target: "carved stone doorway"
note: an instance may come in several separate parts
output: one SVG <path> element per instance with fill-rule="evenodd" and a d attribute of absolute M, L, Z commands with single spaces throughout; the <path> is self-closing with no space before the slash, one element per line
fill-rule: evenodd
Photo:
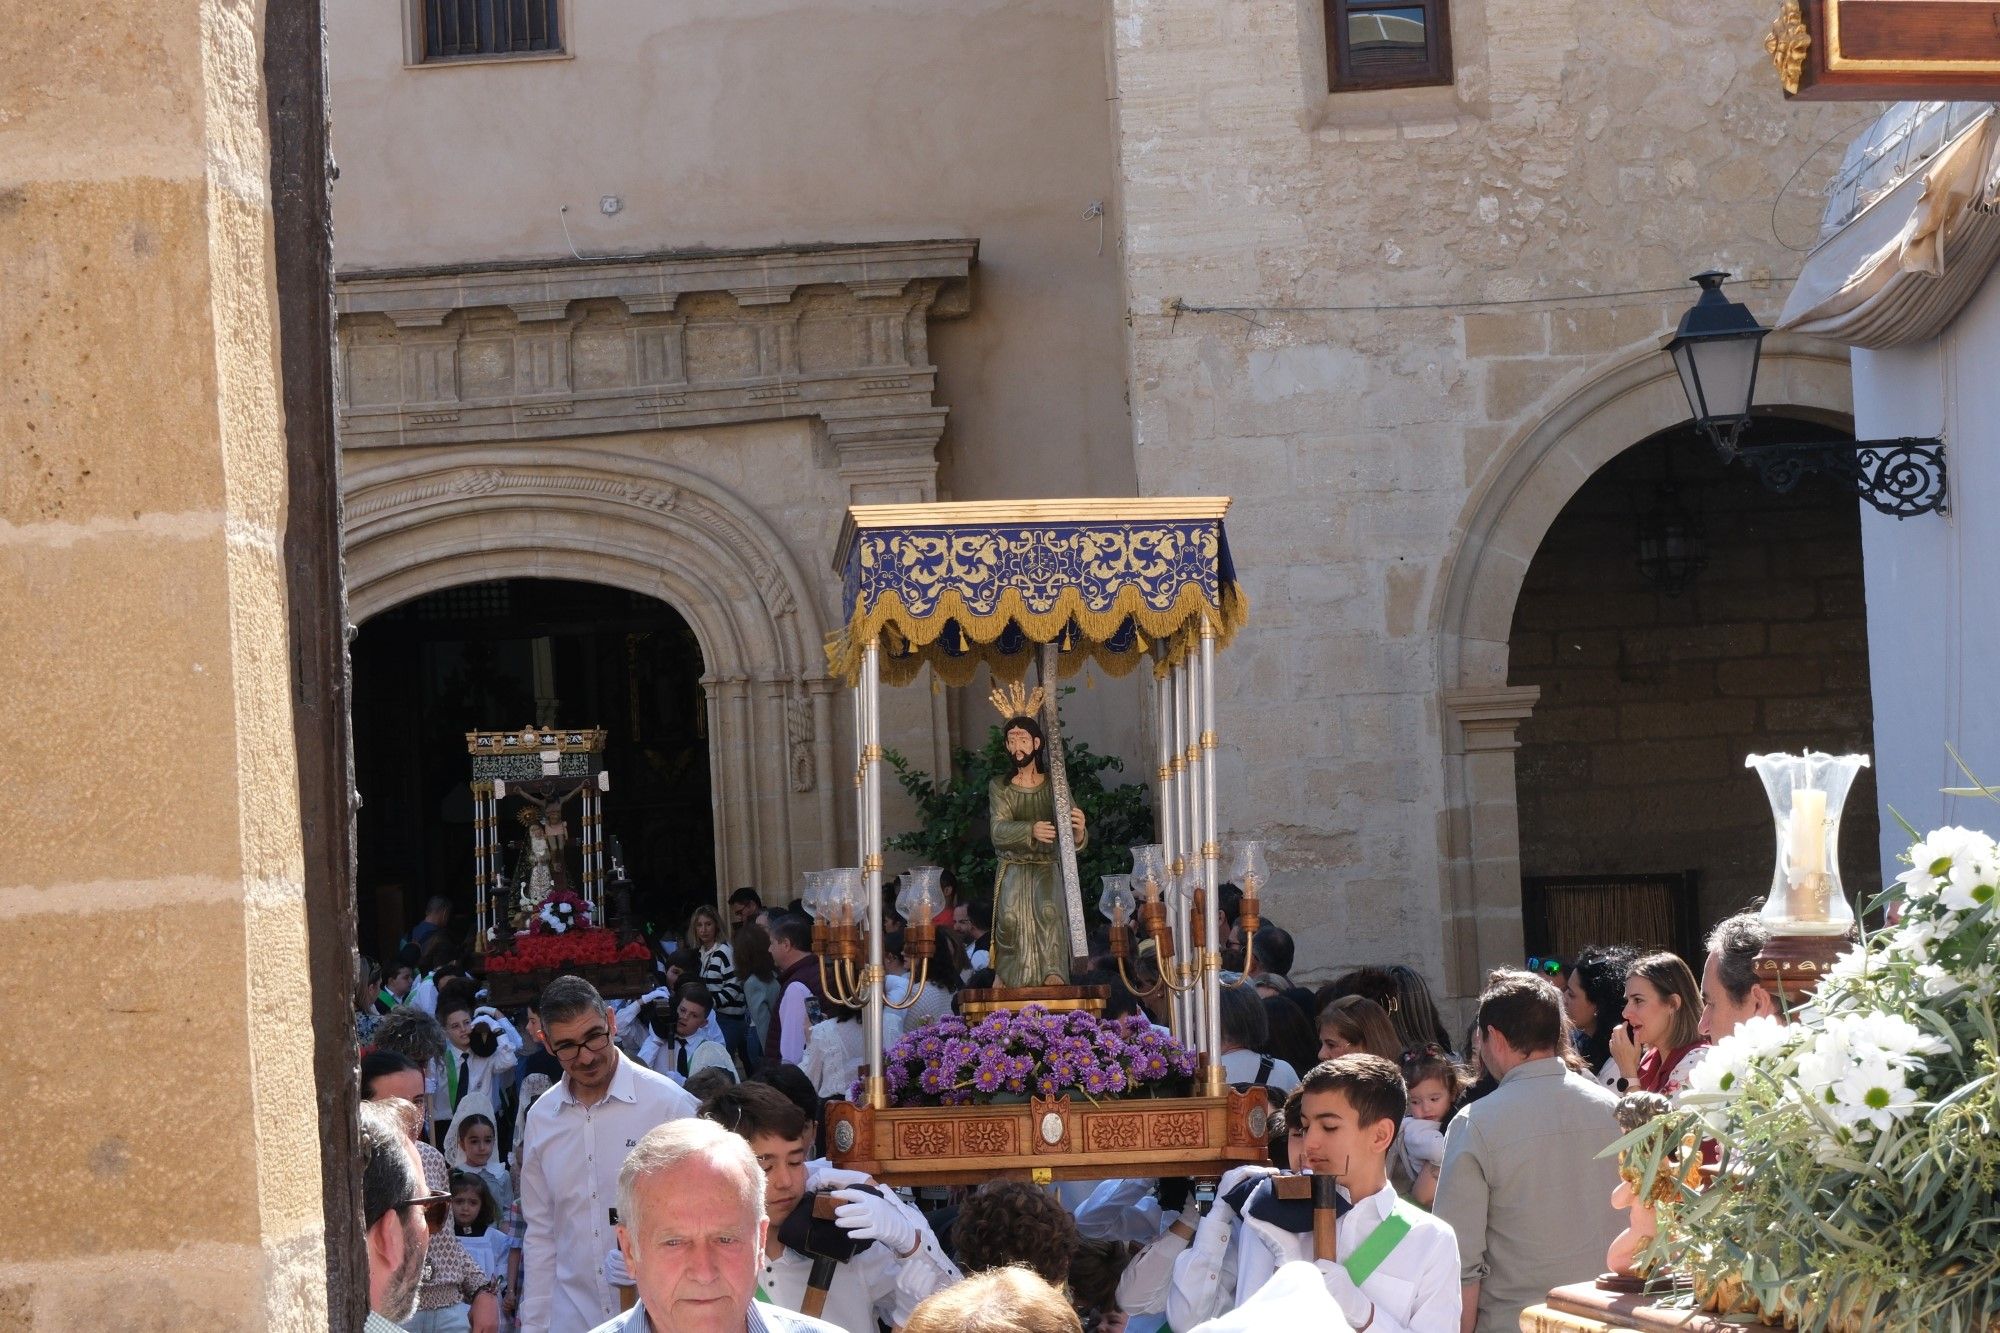
<path fill-rule="evenodd" d="M 444 894 L 470 912 L 472 811 L 463 732 L 530 724 L 605 727 L 612 786 L 605 798 L 605 826 L 637 888 L 635 903 L 643 918 L 672 931 L 696 904 L 714 900 L 714 829 L 702 650 L 689 622 L 663 600 L 606 585 L 566 580 L 521 578 L 483 581 L 431 592 L 373 617 L 360 629 L 352 647 L 357 786 L 364 800 L 358 818 L 359 940 L 371 957 L 386 958 L 432 894 Z"/>

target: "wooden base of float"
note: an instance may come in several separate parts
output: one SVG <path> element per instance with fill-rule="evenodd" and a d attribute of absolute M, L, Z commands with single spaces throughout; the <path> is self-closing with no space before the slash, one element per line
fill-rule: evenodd
<path fill-rule="evenodd" d="M 1049 1012 L 1084 1011 L 1100 1017 L 1111 995 L 1109 986 L 1056 986 L 972 989 L 963 989 L 956 993 L 955 1005 L 959 1014 L 970 1022 L 999 1010 L 1017 1010 L 1032 1004 Z"/>
<path fill-rule="evenodd" d="M 1520 1318 L 1522 1333 L 1726 1333 L 1752 1333 L 1756 1330 L 1776 1329 L 1743 1316 L 1724 1316 L 1657 1304 L 1670 1294 L 1661 1291 L 1618 1293 L 1600 1290 L 1594 1282 L 1552 1289 L 1544 1303 L 1527 1308 Z"/>
<path fill-rule="evenodd" d="M 524 1006 L 531 1007 L 538 1003 L 542 991 L 559 976 L 574 975 L 589 981 L 607 1001 L 636 999 L 658 984 L 651 962 L 634 960 L 611 964 L 579 965 L 522 972 L 488 970 L 485 977 L 489 1003 L 503 1011 Z"/>
<path fill-rule="evenodd" d="M 827 1141 L 834 1163 L 844 1169 L 864 1171 L 894 1186 L 965 1184 L 997 1179 L 1082 1180 L 1145 1176 L 1214 1177 L 1239 1164 L 1268 1161 L 1267 1132 L 1269 1109 L 1263 1087 L 1211 1097 L 1103 1099 L 1094 1103 L 1063 1098 L 993 1105 L 875 1109 L 840 1101 L 827 1104 Z"/>

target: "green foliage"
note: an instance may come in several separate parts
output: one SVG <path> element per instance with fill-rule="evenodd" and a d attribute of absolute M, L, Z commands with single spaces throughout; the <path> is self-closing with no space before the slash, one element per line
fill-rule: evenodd
<path fill-rule="evenodd" d="M 996 855 L 989 839 L 988 783 L 1013 771 L 998 724 L 991 727 L 982 750 L 954 749 L 952 775 L 945 782 L 914 766 L 893 749 L 883 755 L 919 811 L 922 826 L 887 840 L 890 848 L 915 854 L 922 863 L 943 866 L 954 873 L 965 896 L 989 899 L 997 872 Z M 1084 812 L 1089 842 L 1078 854 L 1079 879 L 1087 905 L 1093 905 L 1099 877 L 1130 870 L 1129 846 L 1153 841 L 1153 816 L 1146 783 L 1107 785 L 1107 773 L 1123 772 L 1123 762 L 1115 756 L 1098 754 L 1082 742 L 1065 738 L 1066 769 L 1073 803 Z"/>
<path fill-rule="evenodd" d="M 1873 905 L 1887 924 L 1866 934 L 1826 972 L 1810 1004 L 1793 1013 L 1789 1023 L 1753 1018 L 1711 1049 L 1692 1075 L 1678 1110 L 1619 1140 L 1626 1168 L 1641 1179 L 1642 1193 L 1662 1183 L 1661 1231 L 1648 1257 L 1686 1276 L 1711 1306 L 1752 1312 L 1807 1333 L 1981 1332 L 2000 1324 L 2000 909 L 2000 847 L 1982 833 L 1948 827 L 1919 840 L 1905 859 L 1911 866 Z M 1673 1181 L 1680 1146 L 1702 1136 L 1720 1145 L 1720 1178 L 1704 1190 Z"/>

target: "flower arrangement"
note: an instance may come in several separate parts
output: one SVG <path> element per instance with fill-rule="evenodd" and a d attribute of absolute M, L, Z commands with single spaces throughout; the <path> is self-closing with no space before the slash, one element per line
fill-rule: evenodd
<path fill-rule="evenodd" d="M 527 921 L 525 930 L 515 935 L 508 950 L 486 955 L 487 971 L 526 973 L 576 965 L 608 965 L 620 962 L 647 962 L 652 953 L 643 939 L 620 946 L 616 931 L 592 926 L 588 902 L 566 889 L 551 892 Z"/>
<path fill-rule="evenodd" d="M 1049 1099 L 1075 1092 L 1093 1101 L 1100 1097 L 1158 1097 L 1186 1095 L 1195 1067 L 1195 1055 L 1139 1015 L 1105 1021 L 1081 1010 L 1055 1014 L 1033 1004 L 1016 1011 L 995 1011 L 973 1024 L 949 1015 L 905 1034 L 885 1054 L 885 1077 L 891 1106 L 966 1105 L 1035 1096 Z M 850 1096 L 858 1101 L 862 1092 L 858 1082 Z"/>
<path fill-rule="evenodd" d="M 1685 1133 L 1704 1132 L 1722 1148 L 1717 1181 L 1706 1189 L 1670 1188 L 1659 1239 L 1646 1256 L 1693 1277 L 1696 1293 L 1712 1308 L 1753 1313 L 1808 1333 L 1949 1328 L 1975 1332 L 2000 1326 L 2000 1022 L 1994 986 L 2000 974 L 2000 847 L 1984 833 L 1947 827 L 1919 840 L 1908 855 L 1910 866 L 1874 905 L 1889 923 L 1844 953 L 1791 1021 L 1755 1018 L 1718 1043 L 1693 1073 L 1679 1111 L 1632 1133 L 1616 1144 L 1660 1181 Z"/>
<path fill-rule="evenodd" d="M 591 924 L 588 904 L 579 896 L 569 890 L 554 890 L 544 897 L 538 909 L 528 924 L 529 934 L 563 934 L 575 928 L 587 928 Z"/>

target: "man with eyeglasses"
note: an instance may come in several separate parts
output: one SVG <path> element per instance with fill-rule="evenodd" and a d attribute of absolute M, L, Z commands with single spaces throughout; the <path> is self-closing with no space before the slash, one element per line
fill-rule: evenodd
<path fill-rule="evenodd" d="M 449 1207 L 449 1195 L 435 1196 L 423 1182 L 414 1147 L 389 1109 L 373 1102 L 362 1104 L 359 1111 L 363 1165 L 363 1196 L 369 1271 L 370 1312 L 365 1333 L 398 1333 L 399 1325 L 411 1318 L 416 1310 L 431 1230 L 426 1212 Z"/>
<path fill-rule="evenodd" d="M 604 1260 L 616 1241 L 619 1170 L 628 1154 L 652 1128 L 696 1114 L 697 1102 L 672 1081 L 624 1055 L 614 1043 L 616 1019 L 594 987 L 580 977 L 564 976 L 549 984 L 538 1001 L 534 1032 L 562 1067 L 563 1077 L 528 1110 L 520 1151 L 520 1208 L 525 1230 L 520 1318 L 522 1333 L 584 1333 L 620 1312 L 620 1298 L 604 1272 Z"/>

